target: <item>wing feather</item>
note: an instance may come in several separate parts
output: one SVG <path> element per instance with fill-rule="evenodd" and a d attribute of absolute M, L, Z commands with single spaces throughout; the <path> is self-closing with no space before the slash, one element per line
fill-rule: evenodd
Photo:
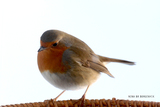
<path fill-rule="evenodd" d="M 73 62 L 71 63 L 76 62 L 73 64 L 77 63 L 78 67 L 80 64 L 79 64 L 80 62 L 82 67 L 83 66 L 89 68 L 98 72 L 102 72 L 107 74 L 112 77 L 114 77 L 104 65 L 100 60 L 99 58 L 92 50 L 88 49 L 87 50 L 79 47 L 73 47 L 73 46 L 69 48 L 69 50 L 70 52 L 68 53 L 72 53 L 70 59 L 72 59 Z M 78 60 L 78 64 L 77 62 Z"/>

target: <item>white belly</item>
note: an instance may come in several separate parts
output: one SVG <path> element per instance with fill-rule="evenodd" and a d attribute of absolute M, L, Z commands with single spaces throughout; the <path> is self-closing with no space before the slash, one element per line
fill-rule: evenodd
<path fill-rule="evenodd" d="M 63 90 L 75 90 L 85 88 L 89 85 L 96 81 L 98 79 L 99 75 L 100 74 L 96 72 L 91 72 L 91 74 L 92 74 L 95 76 L 84 77 L 84 74 L 83 76 L 79 76 L 82 74 L 80 74 L 77 76 L 70 76 L 73 74 L 69 73 L 50 73 L 47 69 L 47 71 L 42 72 L 43 77 L 51 84 L 58 88 L 62 89 Z M 94 73 L 95 73 L 97 74 L 95 75 Z M 78 78 L 78 82 L 77 80 Z"/>

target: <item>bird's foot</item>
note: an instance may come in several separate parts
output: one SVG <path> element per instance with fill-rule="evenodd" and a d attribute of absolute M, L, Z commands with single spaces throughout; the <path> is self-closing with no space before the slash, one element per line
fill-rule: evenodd
<path fill-rule="evenodd" d="M 73 104 L 75 105 L 76 104 L 80 106 L 78 107 L 85 107 L 85 95 L 83 95 L 78 101 Z"/>
<path fill-rule="evenodd" d="M 46 104 L 47 102 L 46 107 L 52 107 L 53 106 L 55 101 L 56 101 L 56 98 L 48 100 L 47 99 Z"/>

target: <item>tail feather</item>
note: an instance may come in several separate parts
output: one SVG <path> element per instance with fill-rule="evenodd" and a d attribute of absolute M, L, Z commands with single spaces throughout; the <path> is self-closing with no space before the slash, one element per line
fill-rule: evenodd
<path fill-rule="evenodd" d="M 124 60 L 111 58 L 105 57 L 98 55 L 99 58 L 101 62 L 105 63 L 105 62 L 109 63 L 107 62 L 116 62 L 130 65 L 135 65 L 135 62 Z"/>

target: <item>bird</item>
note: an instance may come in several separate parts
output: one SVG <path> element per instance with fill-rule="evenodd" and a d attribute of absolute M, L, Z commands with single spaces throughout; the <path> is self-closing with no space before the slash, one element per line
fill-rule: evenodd
<path fill-rule="evenodd" d="M 38 51 L 37 59 L 38 67 L 42 75 L 49 83 L 58 88 L 64 91 L 54 98 L 55 102 L 58 98 L 60 96 L 67 90 L 76 90 L 84 88 L 86 88 L 85 92 L 80 99 L 85 101 L 85 98 L 88 88 L 99 78 L 101 73 L 107 74 L 109 76 L 113 78 L 115 77 L 109 72 L 109 71 L 105 65 L 107 63 L 112 62 L 116 62 L 130 65 L 134 65 L 135 63 L 131 61 L 124 60 L 112 58 L 107 57 L 96 54 L 94 52 L 86 43 L 74 36 L 65 32 L 58 30 L 52 29 L 44 32 L 40 38 L 40 47 Z"/>

